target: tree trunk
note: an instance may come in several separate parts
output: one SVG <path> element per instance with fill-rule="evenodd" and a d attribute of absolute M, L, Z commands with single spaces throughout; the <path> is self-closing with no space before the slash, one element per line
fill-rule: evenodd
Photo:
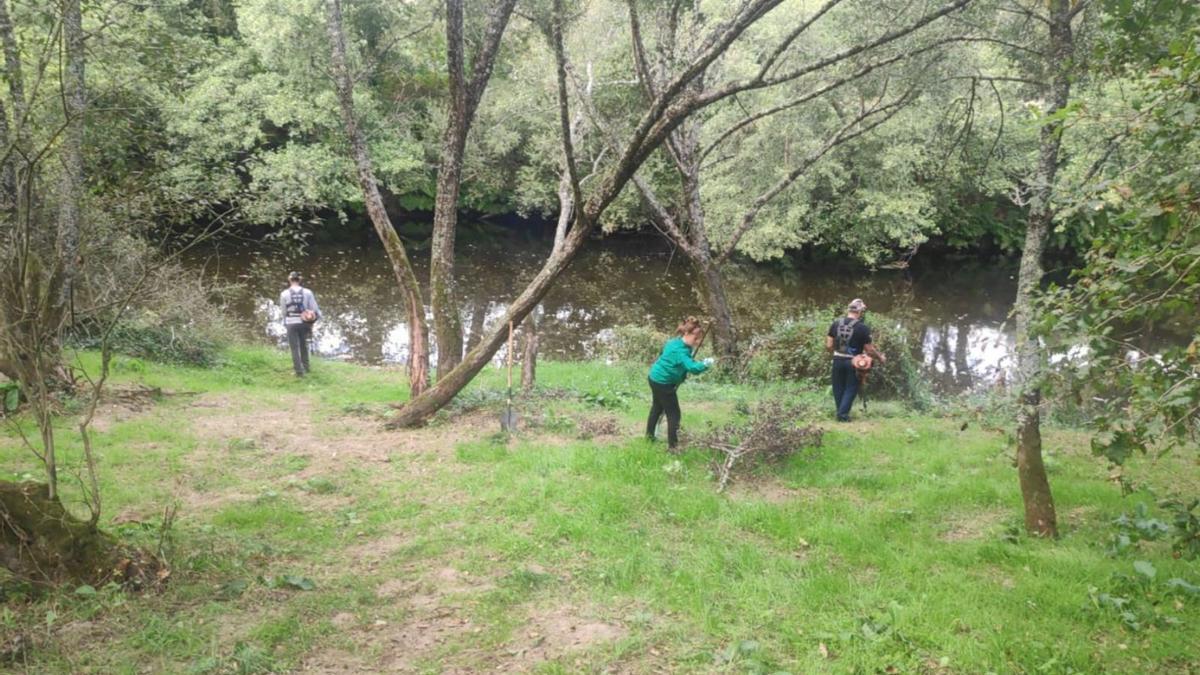
<path fill-rule="evenodd" d="M 539 344 L 538 332 L 543 314 L 540 304 L 524 322 L 523 327 L 526 335 L 522 371 L 522 389 L 529 392 L 536 383 L 536 369 Z M 562 249 L 574 211 L 574 200 L 569 171 L 564 167 L 561 175 L 558 193 L 560 207 L 551 254 L 553 255 Z"/>
<path fill-rule="evenodd" d="M 521 323 L 549 291 L 585 242 L 593 227 L 594 220 L 583 223 L 578 220 L 568 235 L 561 250 L 551 255 L 536 276 L 509 306 L 506 314 L 486 336 L 482 338 L 480 344 L 466 354 L 459 366 L 442 377 L 419 397 L 412 399 L 403 406 L 388 425 L 393 428 L 419 426 L 451 400 L 464 387 L 472 380 L 506 341 L 508 322 Z"/>
<path fill-rule="evenodd" d="M 468 134 L 497 56 L 499 44 L 517 0 L 499 0 L 488 9 L 484 36 L 474 55 L 470 81 L 466 76 L 463 25 L 463 0 L 446 0 L 446 27 L 449 92 L 446 127 L 443 134 L 437 183 L 431 249 L 430 284 L 431 303 L 438 351 L 437 358 L 438 377 L 453 370 L 461 362 L 463 351 L 463 335 L 454 275 L 457 220 L 463 161 Z"/>
<path fill-rule="evenodd" d="M 523 324 L 524 340 L 524 348 L 522 364 L 521 386 L 523 391 L 528 392 L 532 390 L 536 382 L 536 364 L 539 345 L 538 331 L 540 320 L 541 309 L 540 304 L 526 319 Z"/>
<path fill-rule="evenodd" d="M 46 486 L 41 484 L 0 481 L 0 564 L 19 579 L 38 584 L 56 584 L 69 583 L 99 586 L 111 581 L 147 585 L 165 578 L 160 561 L 143 552 L 125 548 L 110 537 L 66 511 L 59 500 L 48 496 Z"/>
<path fill-rule="evenodd" d="M 63 98 L 66 117 L 66 128 L 64 132 L 62 162 L 63 166 L 62 189 L 59 217 L 58 242 L 64 275 L 64 299 L 70 319 L 74 322 L 74 304 L 80 259 L 79 239 L 81 227 L 84 174 L 83 144 L 85 111 L 84 42 L 80 0 L 63 0 L 63 34 L 66 62 L 63 77 Z"/>
<path fill-rule="evenodd" d="M 479 344 L 483 332 L 488 304 L 483 297 L 478 297 L 475 302 L 472 310 L 471 321 L 469 325 L 469 333 L 466 339 L 466 349 L 469 351 Z"/>
<path fill-rule="evenodd" d="M 714 345 L 714 351 L 719 357 L 727 359 L 728 364 L 735 363 L 739 355 L 737 335 L 719 267 L 709 258 L 705 257 L 702 261 L 695 261 L 704 290 L 703 295 L 708 313 L 713 323 L 711 329 Z"/>
<path fill-rule="evenodd" d="M 0 161 L 0 222 L 7 228 L 15 221 L 17 200 L 16 175 L 14 164 L 10 159 Z M 7 107 L 2 99 L 0 102 L 0 147 L 7 148 L 10 143 L 10 131 Z"/>
<path fill-rule="evenodd" d="M 0 0 L 0 44 L 2 44 L 5 58 L 5 67 L 4 78 L 8 85 L 9 100 L 13 123 L 12 132 L 14 136 L 12 141 L 17 143 L 19 147 L 24 147 L 23 139 L 28 138 L 26 114 L 27 104 L 25 98 L 22 65 L 19 48 L 8 8 L 8 0 Z"/>
<path fill-rule="evenodd" d="M 469 120 L 465 119 L 466 109 L 453 98 L 443 139 L 437 183 L 432 238 L 430 272 L 430 293 L 437 348 L 437 370 L 439 378 L 457 366 L 461 359 L 463 348 L 462 329 L 455 287 L 454 273 L 458 199 L 460 190 L 461 173 L 466 134 Z M 447 5 L 457 4 L 452 0 Z"/>
<path fill-rule="evenodd" d="M 713 323 L 711 328 L 714 342 L 714 352 L 728 364 L 733 364 L 739 356 L 737 334 L 719 266 L 713 259 L 711 248 L 706 229 L 706 215 L 702 203 L 699 155 L 699 125 L 690 121 L 684 124 L 676 135 L 678 151 L 682 162 L 681 170 L 688 222 L 687 235 L 690 239 L 693 262 L 696 266 L 704 290 L 702 294 L 707 311 Z"/>
<path fill-rule="evenodd" d="M 1025 511 L 1025 524 L 1029 533 L 1050 537 L 1058 536 L 1054 504 L 1042 456 L 1040 420 L 1042 354 L 1034 324 L 1036 319 L 1033 302 L 1044 273 L 1042 255 L 1054 215 L 1052 200 L 1053 188 L 1059 165 L 1059 155 L 1063 126 L 1061 120 L 1051 118 L 1041 129 L 1038 165 L 1032 183 L 1030 210 L 1024 249 L 1022 253 L 1014 311 L 1016 318 L 1018 404 L 1017 423 L 1017 464 Z M 1047 56 L 1053 79 L 1049 92 L 1051 104 L 1046 114 L 1052 116 L 1068 104 L 1070 92 L 1070 72 L 1073 49 L 1070 0 L 1051 0 L 1050 5 L 1050 23 Z"/>
<path fill-rule="evenodd" d="M 331 45 L 335 86 L 341 114 L 355 164 L 357 178 L 362 192 L 369 217 L 383 245 L 404 298 L 410 334 L 410 354 L 408 371 L 411 397 L 416 398 L 427 389 L 429 378 L 428 330 L 425 319 L 425 308 L 418 281 L 403 244 L 387 214 L 373 172 L 373 168 L 366 142 L 357 121 L 353 106 L 353 85 L 347 64 L 340 0 L 327 0 L 328 28 Z"/>

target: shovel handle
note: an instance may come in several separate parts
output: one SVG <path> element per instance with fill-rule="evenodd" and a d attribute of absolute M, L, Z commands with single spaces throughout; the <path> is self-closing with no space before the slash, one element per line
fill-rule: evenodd
<path fill-rule="evenodd" d="M 509 324 L 508 346 L 507 353 L 507 366 L 508 372 L 507 377 L 509 391 L 512 387 L 512 373 L 513 351 L 513 336 L 514 330 L 513 323 L 510 319 Z"/>

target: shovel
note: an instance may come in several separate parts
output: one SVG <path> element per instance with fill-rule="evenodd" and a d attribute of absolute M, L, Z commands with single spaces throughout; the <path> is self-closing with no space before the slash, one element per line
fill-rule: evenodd
<path fill-rule="evenodd" d="M 512 407 L 512 371 L 513 349 L 513 324 L 511 320 L 509 323 L 509 332 L 507 356 L 507 391 L 506 406 L 505 411 L 501 413 L 500 420 L 502 431 L 511 433 L 516 430 L 518 418 Z"/>

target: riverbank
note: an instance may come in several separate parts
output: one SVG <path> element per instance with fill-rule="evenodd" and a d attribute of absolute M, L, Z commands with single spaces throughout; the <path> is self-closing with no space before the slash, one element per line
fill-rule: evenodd
<path fill-rule="evenodd" d="M 155 548 L 161 542 L 174 571 L 163 591 L 131 596 L 115 589 L 71 589 L 35 598 L 9 587 L 0 614 L 0 648 L 19 637 L 25 644 L 7 666 L 34 672 L 423 672 L 428 671 L 645 672 L 1186 672 L 1199 668 L 1200 599 L 1165 583 L 1175 577 L 1200 586 L 1196 564 L 1174 559 L 1165 540 L 1112 556 L 1106 550 L 1115 518 L 1153 500 L 1145 491 L 1124 498 L 1079 432 L 1047 431 L 1048 464 L 1062 523 L 1061 541 L 1038 541 L 1020 534 L 1020 497 L 1006 439 L 973 418 L 919 416 L 893 403 L 875 403 L 850 426 L 827 423 L 825 393 L 785 382 L 750 387 L 695 380 L 681 390 L 686 430 L 734 420 L 746 406 L 774 397 L 798 402 L 827 430 L 823 445 L 717 495 L 701 449 L 673 457 L 639 438 L 647 402 L 642 369 L 586 363 L 540 365 L 541 396 L 518 403 L 525 430 L 510 438 L 498 434 L 503 373 L 491 368 L 427 429 L 386 432 L 379 419 L 405 392 L 402 372 L 321 361 L 310 379 L 293 379 L 282 353 L 244 347 L 229 352 L 224 366 L 207 370 L 171 367 L 117 357 L 113 393 L 96 424 L 106 528 Z M 1181 452 L 1130 470 L 1160 494 L 1200 492 L 1194 452 Z M 0 436 L 0 476 L 19 479 L 33 466 L 9 427 Z M 1126 598 L 1139 630 L 1100 596 Z M 173 526 L 160 536 L 164 508 L 178 504 Z"/>

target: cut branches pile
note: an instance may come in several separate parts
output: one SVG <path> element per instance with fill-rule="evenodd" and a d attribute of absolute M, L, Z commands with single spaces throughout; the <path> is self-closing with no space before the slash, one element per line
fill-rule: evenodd
<path fill-rule="evenodd" d="M 714 428 L 696 440 L 697 444 L 713 450 L 712 471 L 718 483 L 718 492 L 723 492 L 736 475 L 744 475 L 763 465 L 778 463 L 806 449 L 821 447 L 824 429 L 814 426 L 796 426 L 795 420 L 802 417 L 801 411 L 792 406 L 776 401 L 766 401 L 754 407 L 748 420 Z"/>

